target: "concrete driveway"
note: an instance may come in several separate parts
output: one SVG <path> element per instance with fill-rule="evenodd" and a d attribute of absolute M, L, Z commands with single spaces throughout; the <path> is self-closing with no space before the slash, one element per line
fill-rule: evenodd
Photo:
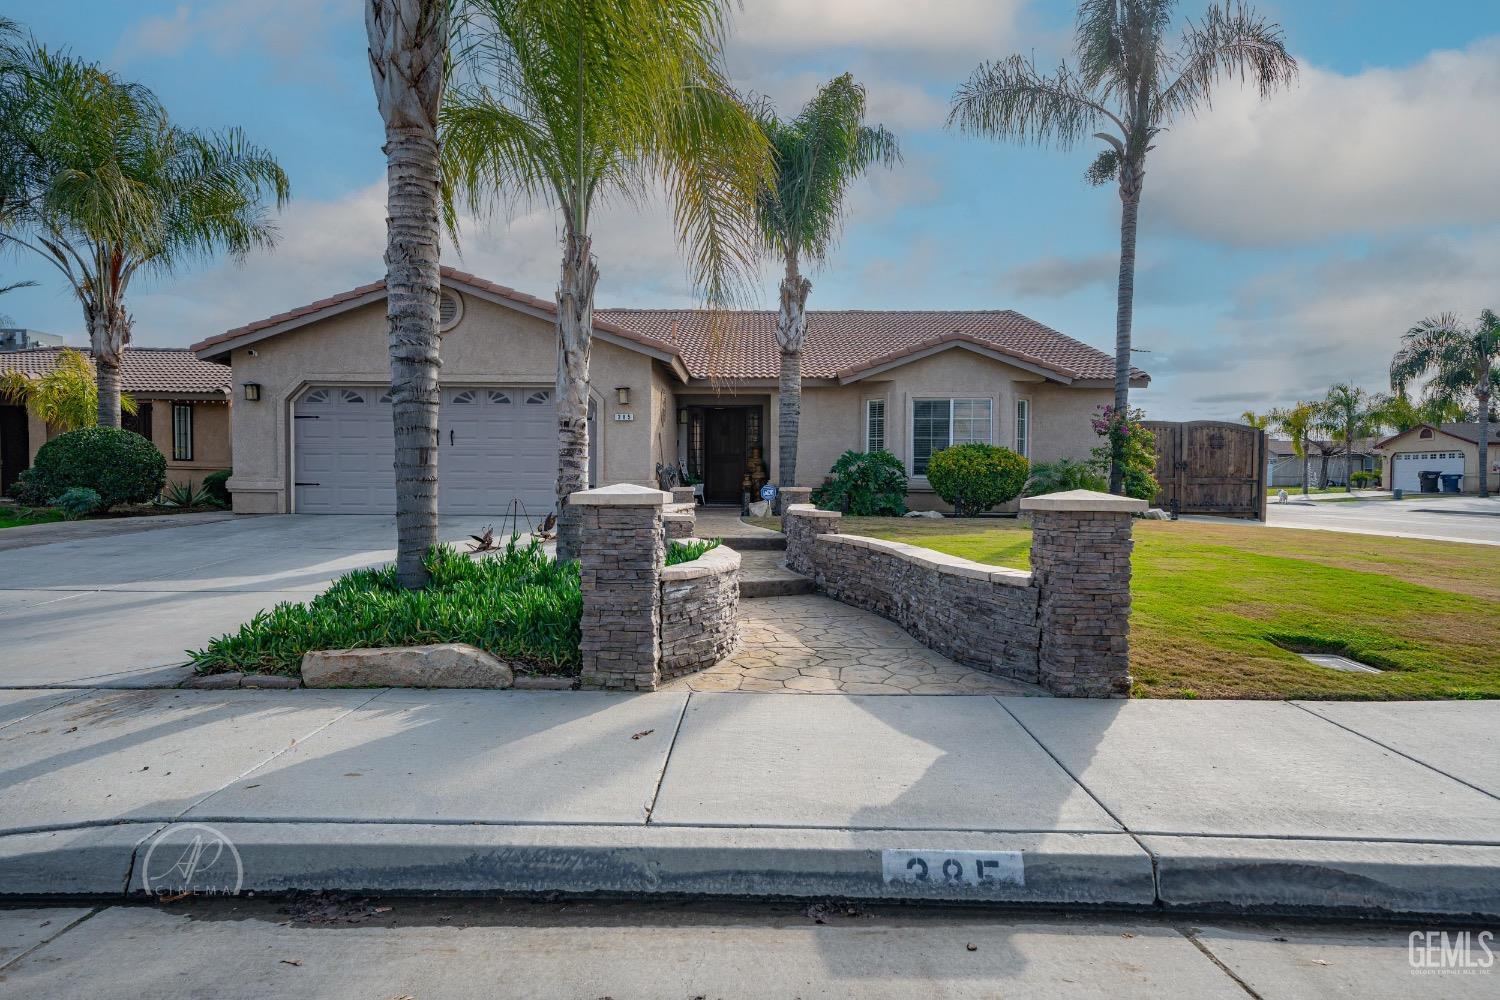
<path fill-rule="evenodd" d="M 348 570 L 387 563 L 394 558 L 395 530 L 393 517 L 283 515 L 253 517 L 74 539 L 0 552 L 0 688 L 48 686 L 127 687 L 165 685 L 188 675 L 185 651 L 239 626 L 257 612 L 285 601 L 306 601 Z M 459 542 L 497 518 L 444 518 L 439 529 L 443 541 Z"/>
<path fill-rule="evenodd" d="M 1401 502 L 1379 499 L 1342 502 L 1281 503 L 1272 502 L 1268 505 L 1267 522 L 1270 526 L 1322 530 L 1500 545 L 1500 497 L 1483 500 L 1476 497 L 1457 498 L 1409 496 Z"/>

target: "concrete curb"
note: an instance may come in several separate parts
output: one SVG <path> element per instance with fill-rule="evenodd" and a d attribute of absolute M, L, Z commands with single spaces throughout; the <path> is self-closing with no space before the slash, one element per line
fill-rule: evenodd
<path fill-rule="evenodd" d="M 313 890 L 392 895 L 463 894 L 661 895 L 758 898 L 793 897 L 942 901 L 1042 908 L 1087 907 L 1211 914 L 1360 918 L 1435 917 L 1464 922 L 1500 917 L 1500 846 L 1273 840 L 1109 834 L 1003 833 L 643 826 L 521 826 L 454 824 L 213 822 L 208 824 L 233 843 L 243 864 L 243 891 L 273 894 Z M 144 896 L 142 861 L 150 840 L 170 823 L 127 823 L 0 837 L 0 897 Z M 942 857 L 945 852 L 1022 853 L 1024 882 L 968 886 L 885 882 L 881 853 L 894 847 Z"/>

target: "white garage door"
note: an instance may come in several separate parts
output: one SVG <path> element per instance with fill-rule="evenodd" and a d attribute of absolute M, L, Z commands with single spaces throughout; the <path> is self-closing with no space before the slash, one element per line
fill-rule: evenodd
<path fill-rule="evenodd" d="M 534 518 L 552 509 L 556 446 L 555 408 L 550 388 L 494 386 L 443 390 L 440 415 L 440 511 L 449 514 L 504 514 L 513 498 L 520 498 Z M 295 405 L 294 477 L 296 510 L 303 513 L 387 514 L 394 510 L 392 414 L 389 393 L 379 387 L 319 387 L 311 387 Z"/>
<path fill-rule="evenodd" d="M 1431 471 L 1443 474 L 1463 474 L 1465 470 L 1464 454 L 1460 451 L 1429 451 L 1425 452 L 1402 452 L 1393 454 L 1393 487 L 1409 491 L 1420 491 L 1420 473 Z"/>

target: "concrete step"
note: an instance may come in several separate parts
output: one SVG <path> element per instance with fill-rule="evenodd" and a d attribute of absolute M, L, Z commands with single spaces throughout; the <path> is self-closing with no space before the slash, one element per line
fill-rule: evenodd
<path fill-rule="evenodd" d="M 748 552 L 741 552 L 740 595 L 742 599 L 750 599 L 814 593 L 814 585 L 811 579 L 786 569 L 783 563 L 784 553 L 771 550 L 753 550 Z M 736 548 L 735 543 L 725 542 Z"/>
<path fill-rule="evenodd" d="M 752 525 L 741 520 L 737 508 L 698 508 L 696 516 L 695 534 L 702 538 L 721 538 L 725 544 L 741 552 L 756 551 L 780 551 L 785 549 L 785 536 L 778 532 Z"/>

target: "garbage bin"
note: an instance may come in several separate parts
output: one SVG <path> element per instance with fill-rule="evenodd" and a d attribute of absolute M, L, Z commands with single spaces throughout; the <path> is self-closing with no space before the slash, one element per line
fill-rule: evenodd
<path fill-rule="evenodd" d="M 1441 474 L 1442 492 L 1447 493 L 1459 493 L 1461 490 L 1462 474 Z"/>
<path fill-rule="evenodd" d="M 1439 484 L 1440 474 L 1436 471 L 1419 471 L 1419 476 L 1420 492 L 1425 493 L 1435 493 L 1439 492 Z"/>

